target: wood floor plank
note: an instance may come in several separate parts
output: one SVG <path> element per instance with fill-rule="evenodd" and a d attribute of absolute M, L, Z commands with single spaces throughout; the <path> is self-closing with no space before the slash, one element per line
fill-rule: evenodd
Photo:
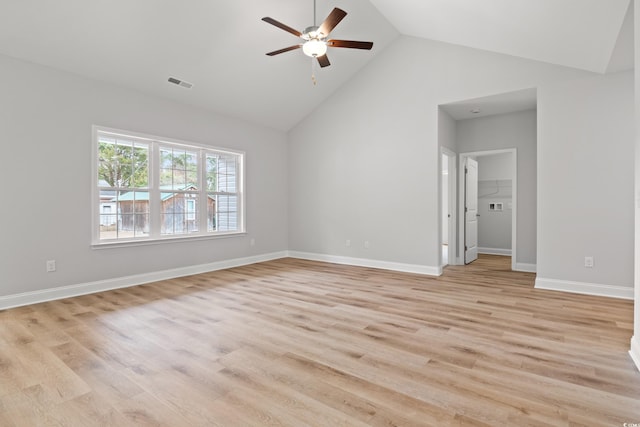
<path fill-rule="evenodd" d="M 627 353 L 633 329 L 633 305 L 630 301 L 534 289 L 534 274 L 510 271 L 510 258 L 484 255 L 470 266 L 448 266 L 441 277 L 435 277 L 293 259 L 274 261 L 13 309 L 0 312 L 0 426 L 257 426 L 268 425 L 293 426 L 454 426 L 463 425 L 492 426 L 606 426 L 640 422 L 640 375 Z"/>

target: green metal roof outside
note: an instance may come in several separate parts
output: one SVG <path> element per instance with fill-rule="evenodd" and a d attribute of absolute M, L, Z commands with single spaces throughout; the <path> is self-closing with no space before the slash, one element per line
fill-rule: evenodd
<path fill-rule="evenodd" d="M 113 202 L 120 201 L 149 201 L 149 191 L 132 191 L 118 197 L 114 197 L 111 201 Z M 164 201 L 174 196 L 176 194 L 172 192 L 161 192 L 161 200 Z M 175 190 L 177 191 L 184 191 L 190 189 L 197 190 L 196 186 L 192 184 L 189 184 Z M 172 189 L 172 186 L 161 186 L 160 189 Z"/>

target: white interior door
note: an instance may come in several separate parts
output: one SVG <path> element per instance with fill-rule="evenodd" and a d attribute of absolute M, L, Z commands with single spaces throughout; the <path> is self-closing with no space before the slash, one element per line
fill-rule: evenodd
<path fill-rule="evenodd" d="M 478 251 L 478 166 L 477 161 L 470 158 L 466 158 L 465 167 L 465 222 L 464 227 L 465 241 L 464 261 L 467 265 L 477 259 Z"/>

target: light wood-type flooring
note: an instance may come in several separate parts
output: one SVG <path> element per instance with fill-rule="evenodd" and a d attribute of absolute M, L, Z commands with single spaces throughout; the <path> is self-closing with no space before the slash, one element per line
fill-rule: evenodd
<path fill-rule="evenodd" d="M 286 259 L 14 309 L 0 312 L 0 426 L 255 426 L 272 425 L 303 426 L 437 426 L 460 425 L 516 426 L 620 426 L 640 422 L 640 375 L 627 354 L 632 330 L 633 302 L 534 289 L 534 274 L 509 272 L 510 258 L 484 255 L 470 267 L 448 266 L 441 278 L 290 259 Z"/>

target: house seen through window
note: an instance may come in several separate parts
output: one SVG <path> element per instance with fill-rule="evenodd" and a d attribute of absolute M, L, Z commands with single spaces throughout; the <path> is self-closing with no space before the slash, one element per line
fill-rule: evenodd
<path fill-rule="evenodd" d="M 221 150 L 137 135 L 129 135 L 124 132 L 95 128 L 96 176 L 94 218 L 96 226 L 94 243 L 102 243 L 162 239 L 166 238 L 223 234 L 243 232 L 242 176 L 243 154 L 229 150 Z"/>

